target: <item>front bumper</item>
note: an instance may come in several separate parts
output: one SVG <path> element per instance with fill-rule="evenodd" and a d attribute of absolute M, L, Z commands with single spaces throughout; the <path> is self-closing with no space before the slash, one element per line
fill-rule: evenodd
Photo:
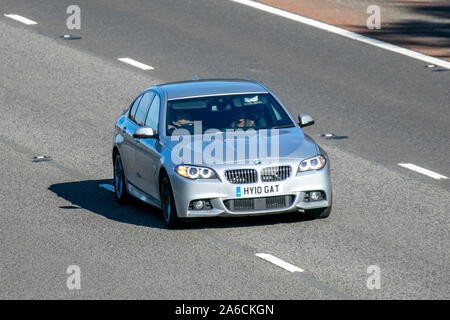
<path fill-rule="evenodd" d="M 328 164 L 320 170 L 303 172 L 292 176 L 285 180 L 276 182 L 246 184 L 240 185 L 230 183 L 222 178 L 223 181 L 202 179 L 196 180 L 190 180 L 180 176 L 175 173 L 170 177 L 173 190 L 178 217 L 183 218 L 213 217 L 220 216 L 245 216 L 258 215 L 277 214 L 296 211 L 302 211 L 310 209 L 325 208 L 331 206 L 332 194 L 329 169 Z M 294 197 L 291 205 L 281 208 L 237 211 L 228 209 L 223 201 L 234 199 L 256 198 L 278 196 L 287 196 L 289 195 Z M 236 187 L 254 187 L 260 186 L 269 190 L 272 185 L 275 191 L 278 184 L 278 192 L 267 194 L 243 195 L 237 197 Z M 204 210 L 189 210 L 189 205 L 192 200 L 209 199 L 212 205 L 212 209 Z M 304 202 L 305 194 L 307 191 L 322 191 L 325 195 L 325 199 L 320 201 L 308 202 Z"/>

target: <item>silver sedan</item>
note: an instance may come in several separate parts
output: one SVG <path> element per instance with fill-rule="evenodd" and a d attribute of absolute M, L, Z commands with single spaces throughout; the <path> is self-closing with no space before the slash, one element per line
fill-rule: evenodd
<path fill-rule="evenodd" d="M 328 154 L 300 129 L 315 123 L 310 116 L 301 113 L 296 120 L 277 97 L 261 84 L 245 80 L 195 80 L 154 86 L 142 92 L 116 122 L 112 154 L 114 167 L 115 194 L 120 204 L 124 204 L 132 196 L 162 210 L 164 219 L 169 227 L 175 227 L 182 218 L 225 216 L 244 216 L 296 212 L 316 218 L 324 218 L 330 215 L 332 203 L 329 163 Z"/>

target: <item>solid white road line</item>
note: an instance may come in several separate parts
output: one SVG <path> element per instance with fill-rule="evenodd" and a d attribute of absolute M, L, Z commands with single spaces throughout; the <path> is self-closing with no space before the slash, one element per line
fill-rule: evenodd
<path fill-rule="evenodd" d="M 378 40 L 361 35 L 354 32 L 350 31 L 308 18 L 292 13 L 257 2 L 249 0 L 229 0 L 231 1 L 257 9 L 308 25 L 358 41 L 404 55 L 416 59 L 448 69 L 450 69 L 450 62 L 436 58 L 411 50 Z"/>
<path fill-rule="evenodd" d="M 447 177 L 442 175 L 415 165 L 410 163 L 398 163 L 398 165 L 420 173 L 426 175 L 430 177 L 438 180 L 443 179 L 450 179 Z"/>
<path fill-rule="evenodd" d="M 4 14 L 4 16 L 12 19 L 18 21 L 27 25 L 34 25 L 38 23 L 34 21 L 19 15 L 13 14 Z"/>
<path fill-rule="evenodd" d="M 269 254 L 261 253 L 256 253 L 255 255 L 262 259 L 263 259 L 276 265 L 288 271 L 293 272 L 303 272 L 304 270 L 300 268 L 286 262 L 276 257 Z"/>
<path fill-rule="evenodd" d="M 150 70 L 154 69 L 153 67 L 139 62 L 135 60 L 128 58 L 118 58 L 119 61 L 129 64 L 143 70 Z"/>
<path fill-rule="evenodd" d="M 109 184 L 101 184 L 98 186 L 114 193 L 115 191 L 115 190 L 114 186 L 113 186 Z"/>

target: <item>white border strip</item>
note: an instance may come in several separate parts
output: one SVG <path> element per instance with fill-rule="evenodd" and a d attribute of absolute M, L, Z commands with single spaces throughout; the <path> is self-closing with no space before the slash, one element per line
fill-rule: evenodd
<path fill-rule="evenodd" d="M 119 61 L 129 64 L 143 70 L 151 70 L 155 69 L 153 67 L 139 62 L 130 58 L 118 58 Z"/>
<path fill-rule="evenodd" d="M 406 168 L 420 173 L 428 176 L 437 180 L 444 179 L 450 179 L 447 177 L 442 175 L 424 168 L 420 167 L 410 163 L 398 163 L 398 165 L 399 165 Z"/>
<path fill-rule="evenodd" d="M 304 270 L 300 268 L 286 262 L 276 257 L 269 254 L 261 253 L 256 253 L 255 255 L 260 258 L 272 263 L 288 271 L 293 272 L 304 272 Z"/>
<path fill-rule="evenodd" d="M 378 40 L 371 38 L 337 27 L 308 18 L 292 13 L 257 2 L 249 0 L 229 0 L 231 1 L 273 14 L 317 28 L 349 38 L 358 41 L 407 56 L 416 59 L 448 69 L 450 69 L 450 62 L 436 58 L 411 50 Z"/>
<path fill-rule="evenodd" d="M 18 21 L 27 25 L 35 25 L 38 23 L 34 21 L 19 15 L 13 14 L 4 14 L 4 16 L 14 20 Z"/>

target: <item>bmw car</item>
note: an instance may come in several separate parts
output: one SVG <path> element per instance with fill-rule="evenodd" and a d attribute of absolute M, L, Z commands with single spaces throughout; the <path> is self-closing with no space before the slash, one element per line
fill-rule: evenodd
<path fill-rule="evenodd" d="M 112 149 L 115 195 L 120 204 L 126 204 L 131 196 L 160 209 L 167 227 L 173 227 L 188 218 L 247 216 L 294 212 L 314 218 L 326 218 L 331 214 L 332 200 L 329 159 L 326 152 L 309 136 L 302 129 L 315 123 L 312 117 L 302 113 L 295 118 L 278 98 L 262 84 L 247 80 L 208 79 L 162 84 L 146 89 L 136 98 L 116 122 Z"/>

